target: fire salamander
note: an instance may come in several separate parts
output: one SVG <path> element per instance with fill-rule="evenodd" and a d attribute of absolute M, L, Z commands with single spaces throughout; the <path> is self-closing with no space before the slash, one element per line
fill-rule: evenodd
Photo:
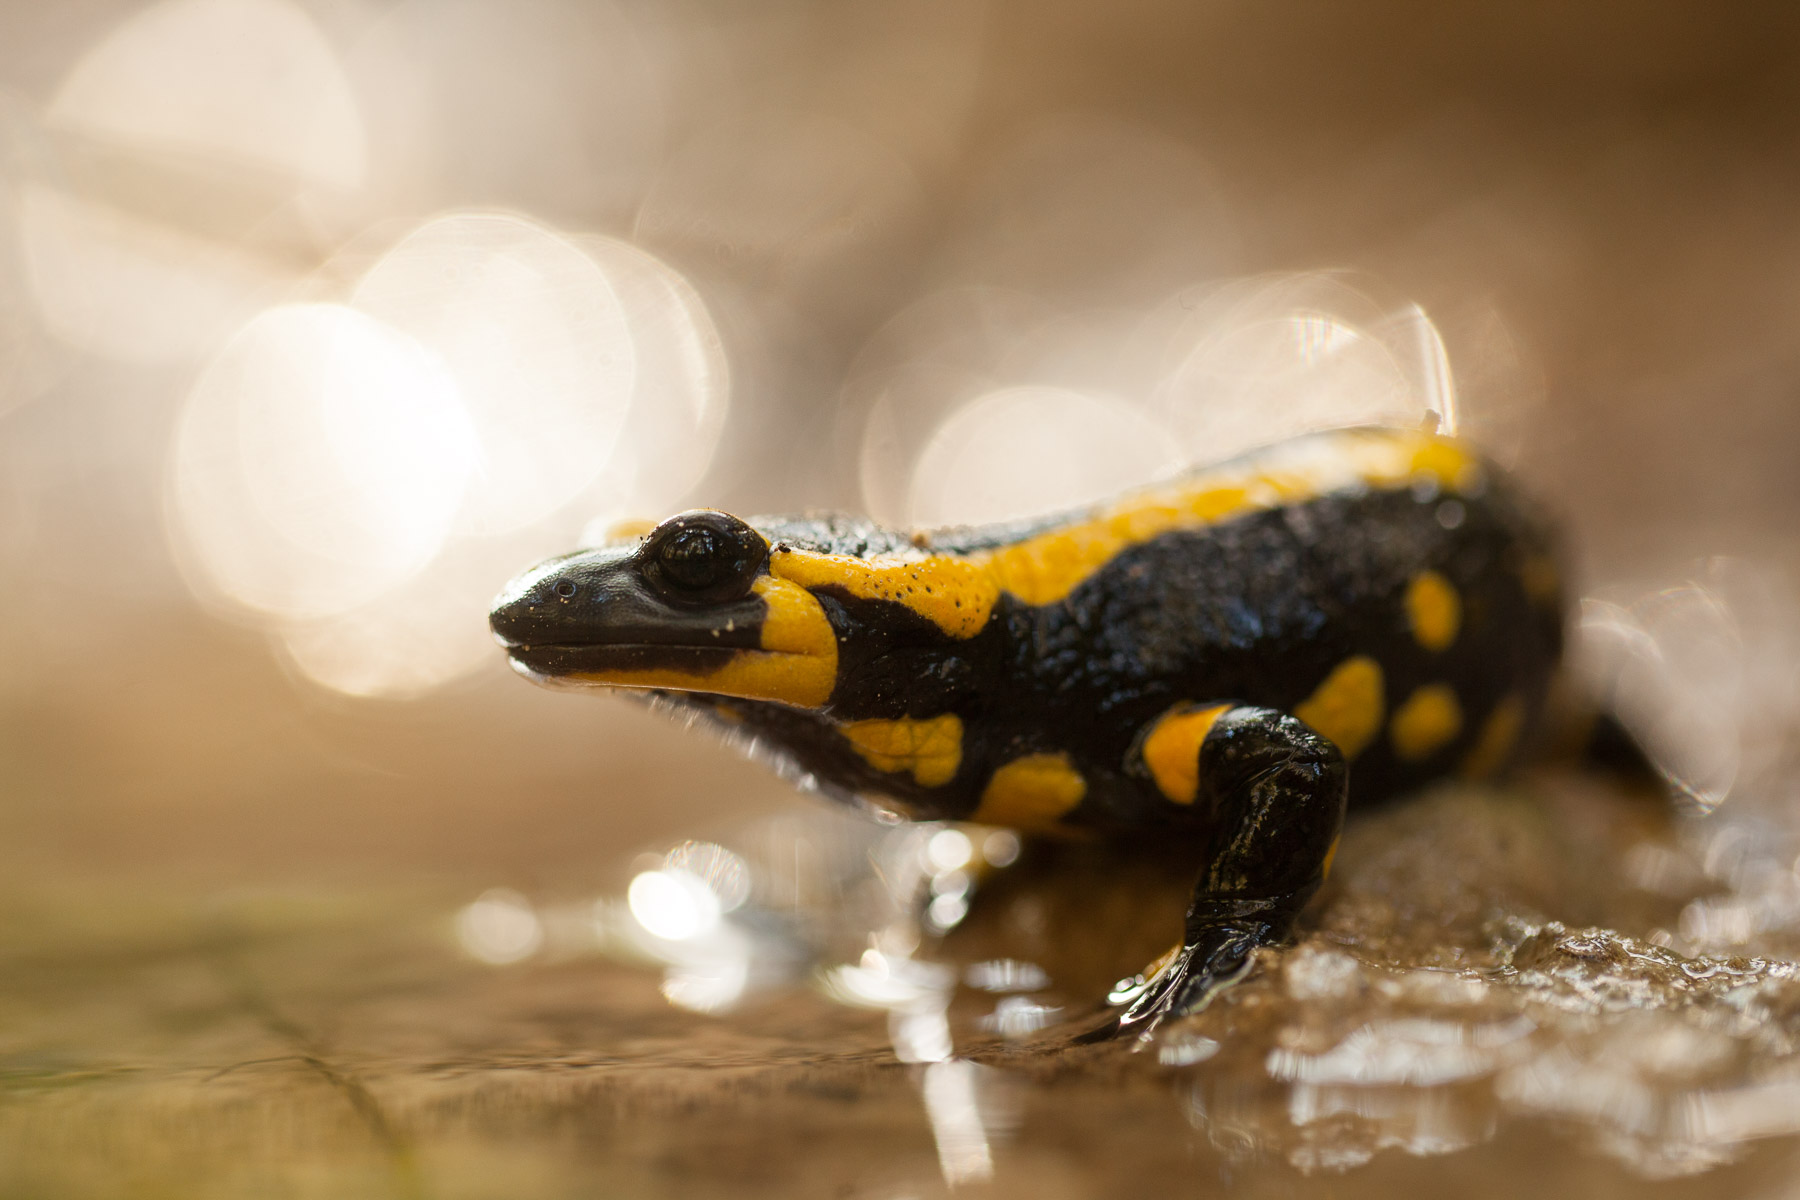
<path fill-rule="evenodd" d="M 1152 1030 L 1165 1016 L 1191 1011 L 1246 969 L 1252 949 L 1283 937 L 1330 869 L 1345 811 L 1443 777 L 1485 777 L 1504 769 L 1533 737 L 1562 645 L 1563 607 L 1550 536 L 1505 479 L 1466 444 L 1424 431 L 1356 428 L 1298 438 L 1076 514 L 995 527 L 904 534 L 844 515 L 743 519 L 708 509 L 672 516 L 642 538 L 553 559 L 517 578 L 498 599 L 490 624 L 518 670 L 536 682 L 650 690 L 729 722 L 829 792 L 880 801 L 918 819 L 973 821 L 1038 833 L 1140 836 L 1189 844 L 1200 872 L 1179 948 L 1150 970 L 1097 1036 Z"/>

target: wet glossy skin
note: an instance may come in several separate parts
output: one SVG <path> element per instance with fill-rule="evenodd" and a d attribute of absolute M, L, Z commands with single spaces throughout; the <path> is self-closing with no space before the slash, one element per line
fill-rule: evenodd
<path fill-rule="evenodd" d="M 1250 947 L 1283 935 L 1329 866 L 1346 802 L 1366 803 L 1450 774 L 1481 776 L 1502 769 L 1531 738 L 1561 646 L 1561 604 L 1547 536 L 1496 473 L 1462 445 L 1415 431 L 1352 430 L 1300 439 L 1087 512 L 1021 527 L 905 535 L 847 518 L 741 520 L 709 511 L 675 517 L 643 539 L 554 560 L 517 579 L 496 604 L 492 625 L 521 671 L 543 682 L 641 688 L 718 718 L 829 792 L 873 798 L 919 818 L 967 819 L 1040 832 L 1178 838 L 1192 844 L 1201 875 L 1181 955 L 1158 971 L 1120 1021 L 1125 1027 L 1192 1006 L 1241 965 Z"/>

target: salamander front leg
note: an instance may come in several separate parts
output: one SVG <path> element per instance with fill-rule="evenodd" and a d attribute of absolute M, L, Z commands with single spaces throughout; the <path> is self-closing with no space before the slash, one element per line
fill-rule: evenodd
<path fill-rule="evenodd" d="M 1344 818 L 1349 772 L 1338 749 L 1299 720 L 1275 710 L 1245 706 L 1224 709 L 1198 744 L 1194 805 L 1210 815 L 1203 869 L 1187 914 L 1182 944 L 1140 978 L 1113 995 L 1125 1007 L 1113 1020 L 1080 1038 L 1092 1042 L 1126 1034 L 1145 1038 L 1166 1018 L 1197 1011 L 1222 987 L 1243 976 L 1255 948 L 1287 936 L 1298 913 L 1322 882 Z"/>

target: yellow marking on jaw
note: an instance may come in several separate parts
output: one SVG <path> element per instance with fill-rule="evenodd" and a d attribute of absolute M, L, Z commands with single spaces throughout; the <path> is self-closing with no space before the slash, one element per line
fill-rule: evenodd
<path fill-rule="evenodd" d="M 1487 778 L 1503 767 L 1514 750 L 1524 726 L 1525 706 L 1519 693 L 1509 693 L 1498 701 L 1483 723 L 1472 747 L 1458 769 L 1464 777 L 1475 779 Z"/>
<path fill-rule="evenodd" d="M 1461 709 L 1453 690 L 1445 684 L 1427 684 L 1418 688 L 1395 711 L 1389 725 L 1390 736 L 1397 756 L 1406 761 L 1417 761 L 1430 755 L 1452 740 L 1461 732 L 1463 721 Z"/>
<path fill-rule="evenodd" d="M 927 719 L 864 720 L 843 725 L 840 731 L 859 754 L 877 770 L 887 773 L 909 771 L 920 786 L 934 787 L 947 783 L 955 774 L 961 760 L 963 727 L 961 719 L 952 713 Z"/>
<path fill-rule="evenodd" d="M 1194 804 L 1198 789 L 1198 749 L 1218 719 L 1232 705 L 1224 704 L 1203 708 L 1192 705 L 1179 705 L 1157 719 L 1142 744 L 1141 757 L 1162 794 L 1173 803 L 1187 805 Z"/>
<path fill-rule="evenodd" d="M 1336 667 L 1307 699 L 1294 707 L 1293 714 L 1316 732 L 1333 742 L 1348 761 L 1356 758 L 1378 732 L 1385 714 L 1383 674 L 1375 659 L 1359 655 L 1347 659 Z"/>
<path fill-rule="evenodd" d="M 572 679 L 612 686 L 698 691 L 812 707 L 824 704 L 835 687 L 838 655 L 836 636 L 820 604 L 805 587 L 764 575 L 751 586 L 768 607 L 761 630 L 760 649 L 741 649 L 718 670 L 692 672 L 662 667 L 573 674 Z"/>
<path fill-rule="evenodd" d="M 1172 485 L 1140 492 L 1098 512 L 1093 518 L 970 557 L 988 565 L 999 587 L 1033 606 L 1059 601 L 1123 550 L 1168 532 L 1205 527 L 1248 512 L 1262 511 L 1357 487 L 1388 489 L 1410 486 L 1421 476 L 1434 477 L 1446 491 L 1480 486 L 1480 462 L 1457 442 L 1418 431 L 1357 429 L 1280 445 L 1245 460 L 1224 465 Z"/>
<path fill-rule="evenodd" d="M 1427 569 L 1414 576 L 1406 591 L 1404 603 L 1413 636 L 1420 645 L 1430 651 L 1444 651 L 1454 642 L 1460 630 L 1461 614 L 1461 599 L 1454 586 L 1440 573 Z"/>
<path fill-rule="evenodd" d="M 1327 851 L 1321 865 L 1321 881 L 1328 880 L 1341 840 L 1341 836 L 1335 839 Z"/>
<path fill-rule="evenodd" d="M 1077 806 L 1086 794 L 1087 783 L 1063 753 L 1028 755 L 1007 763 L 996 770 L 985 788 L 977 811 L 966 819 L 972 822 L 1028 830 L 1042 830 L 1054 827 L 1059 819 Z"/>
<path fill-rule="evenodd" d="M 771 574 L 809 589 L 836 586 L 856 598 L 897 602 L 933 622 L 948 635 L 957 638 L 974 637 L 986 624 L 1000 591 L 988 571 L 975 561 L 947 556 L 863 560 L 851 556 L 823 554 L 791 549 L 777 549 L 768 560 Z"/>

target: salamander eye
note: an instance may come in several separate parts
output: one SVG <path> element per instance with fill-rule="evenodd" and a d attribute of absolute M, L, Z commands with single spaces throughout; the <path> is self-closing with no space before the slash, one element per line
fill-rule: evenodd
<path fill-rule="evenodd" d="M 730 571 L 717 536 L 710 530 L 703 528 L 690 528 L 677 531 L 663 542 L 658 553 L 658 560 L 665 578 L 682 589 L 695 591 L 711 589 Z"/>
<path fill-rule="evenodd" d="M 768 552 L 767 542 L 744 522 L 728 514 L 711 510 L 695 510 L 666 520 L 649 534 L 639 552 L 647 574 L 669 598 L 695 602 L 718 602 L 746 595 Z"/>

